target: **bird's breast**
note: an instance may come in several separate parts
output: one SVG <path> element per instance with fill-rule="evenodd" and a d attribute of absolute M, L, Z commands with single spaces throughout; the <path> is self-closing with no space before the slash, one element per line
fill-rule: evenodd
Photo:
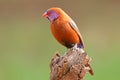
<path fill-rule="evenodd" d="M 63 45 L 67 47 L 70 47 L 68 46 L 72 47 L 72 45 L 80 42 L 78 34 L 77 35 L 76 30 L 75 32 L 73 28 L 71 28 L 71 27 L 67 21 L 56 21 L 52 23 L 51 24 L 51 31 L 57 41 Z"/>

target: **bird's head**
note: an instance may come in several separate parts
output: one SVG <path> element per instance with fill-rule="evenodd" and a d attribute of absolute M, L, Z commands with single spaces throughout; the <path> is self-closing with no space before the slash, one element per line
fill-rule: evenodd
<path fill-rule="evenodd" d="M 62 12 L 63 14 L 63 10 L 59 8 L 55 7 L 53 8 L 51 8 L 46 11 L 42 16 L 43 17 L 48 18 L 50 22 L 52 22 L 58 18 L 61 14 Z"/>

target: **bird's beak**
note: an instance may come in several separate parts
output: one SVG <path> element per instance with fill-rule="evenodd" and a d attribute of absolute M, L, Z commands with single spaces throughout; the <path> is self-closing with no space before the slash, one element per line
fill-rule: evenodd
<path fill-rule="evenodd" d="M 48 18 L 47 12 L 46 12 L 42 14 L 42 17 L 46 18 L 47 16 Z"/>

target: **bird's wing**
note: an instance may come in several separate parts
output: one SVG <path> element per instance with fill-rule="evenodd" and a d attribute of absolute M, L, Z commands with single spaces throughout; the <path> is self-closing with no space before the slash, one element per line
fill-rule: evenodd
<path fill-rule="evenodd" d="M 78 35 L 80 39 L 80 42 L 82 45 L 84 49 L 84 44 L 83 39 L 78 28 L 76 24 L 72 19 L 71 21 L 69 21 L 70 26 L 75 30 Z"/>

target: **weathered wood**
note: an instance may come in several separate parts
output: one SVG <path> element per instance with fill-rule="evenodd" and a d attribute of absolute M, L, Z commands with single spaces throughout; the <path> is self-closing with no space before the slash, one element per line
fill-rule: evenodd
<path fill-rule="evenodd" d="M 50 80 L 83 80 L 83 79 L 86 74 L 86 72 L 88 72 L 92 75 L 93 75 L 93 71 L 90 65 L 91 58 L 84 52 L 83 52 L 79 49 L 70 49 L 64 56 L 60 56 L 59 53 L 55 53 L 57 54 L 51 59 L 50 68 L 51 72 L 50 73 Z"/>

